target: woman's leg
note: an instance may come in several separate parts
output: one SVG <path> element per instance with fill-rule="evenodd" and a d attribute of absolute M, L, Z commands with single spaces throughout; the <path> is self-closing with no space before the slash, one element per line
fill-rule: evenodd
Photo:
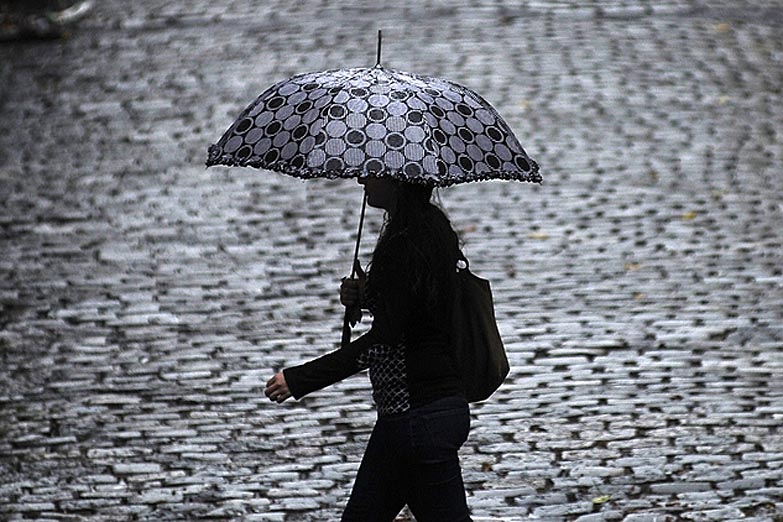
<path fill-rule="evenodd" d="M 399 452 L 401 426 L 379 419 L 374 428 L 360 466 L 350 498 L 342 517 L 342 522 L 392 522 L 405 504 L 400 481 L 403 478 Z"/>
<path fill-rule="evenodd" d="M 410 482 L 406 498 L 413 514 L 418 522 L 463 522 L 471 520 L 467 504 L 458 453 L 459 449 L 467 438 L 470 425 L 469 409 L 466 403 L 462 404 L 458 401 L 453 401 L 444 409 L 422 413 L 413 417 L 414 461 L 407 475 Z"/>

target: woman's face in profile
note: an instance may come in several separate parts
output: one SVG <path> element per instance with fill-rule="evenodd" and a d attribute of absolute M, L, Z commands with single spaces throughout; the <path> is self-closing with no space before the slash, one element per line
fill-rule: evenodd
<path fill-rule="evenodd" d="M 364 187 L 367 195 L 367 202 L 370 206 L 383 209 L 388 212 L 392 212 L 396 204 L 398 182 L 389 178 L 380 178 L 371 177 L 367 178 L 359 178 L 358 183 Z"/>

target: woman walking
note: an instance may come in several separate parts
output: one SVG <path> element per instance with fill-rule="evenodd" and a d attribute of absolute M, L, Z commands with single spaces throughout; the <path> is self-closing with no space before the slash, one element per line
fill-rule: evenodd
<path fill-rule="evenodd" d="M 340 288 L 341 302 L 349 308 L 360 307 L 369 309 L 373 316 L 372 326 L 368 333 L 342 348 L 310 362 L 283 370 L 268 381 L 265 393 L 273 401 L 280 403 L 292 396 L 297 399 L 368 368 L 378 417 L 358 472 L 350 499 L 342 517 L 342 521 L 391 522 L 407 503 L 418 522 L 462 522 L 470 520 L 458 456 L 458 451 L 469 435 L 470 419 L 459 370 L 449 339 L 450 315 L 456 281 L 456 267 L 461 255 L 457 236 L 445 214 L 431 202 L 432 186 L 405 183 L 387 178 L 362 178 L 369 205 L 386 211 L 386 221 L 375 249 L 367 276 L 357 267 L 358 279 L 346 279 Z"/>

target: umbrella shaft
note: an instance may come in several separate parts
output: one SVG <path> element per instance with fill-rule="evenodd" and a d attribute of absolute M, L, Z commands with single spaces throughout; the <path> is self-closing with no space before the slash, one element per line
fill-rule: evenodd
<path fill-rule="evenodd" d="M 362 232 L 365 214 L 367 199 L 367 195 L 364 191 L 358 230 L 353 259 L 351 275 L 351 278 L 355 277 L 356 273 L 356 264 L 358 257 L 360 246 Z"/>
<path fill-rule="evenodd" d="M 352 280 L 356 275 L 356 270 L 363 226 L 367 200 L 367 194 L 364 192 L 357 236 L 353 259 L 351 274 Z M 351 339 L 350 308 L 346 307 L 343 324 L 341 343 L 341 347 L 345 347 L 350 343 Z"/>

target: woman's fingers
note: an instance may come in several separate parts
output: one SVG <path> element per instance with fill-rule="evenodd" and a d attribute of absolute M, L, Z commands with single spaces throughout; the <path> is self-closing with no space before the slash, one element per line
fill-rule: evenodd
<path fill-rule="evenodd" d="M 284 393 L 281 393 L 270 399 L 278 403 L 281 403 L 291 397 L 291 394 L 288 392 Z"/>
<path fill-rule="evenodd" d="M 341 301 L 344 305 L 349 306 L 355 304 L 358 300 L 358 292 L 349 290 L 345 290 L 347 291 L 341 292 Z"/>
<path fill-rule="evenodd" d="M 280 372 L 267 381 L 264 393 L 273 402 L 281 403 L 292 396 L 285 380 L 284 374 Z"/>
<path fill-rule="evenodd" d="M 291 397 L 291 393 L 287 391 L 278 391 L 270 396 L 269 398 L 274 402 L 281 403 Z"/>
<path fill-rule="evenodd" d="M 344 279 L 340 288 L 340 297 L 341 303 L 345 306 L 354 306 L 359 300 L 360 291 L 359 286 L 359 281 L 354 279 Z"/>
<path fill-rule="evenodd" d="M 342 280 L 341 286 L 341 290 L 345 289 L 347 291 L 354 291 L 358 292 L 360 285 L 360 281 L 357 279 L 352 279 L 346 278 Z"/>
<path fill-rule="evenodd" d="M 271 401 L 281 403 L 285 400 L 291 396 L 290 392 L 282 390 L 279 387 L 275 389 L 268 389 L 265 393 L 266 395 Z"/>
<path fill-rule="evenodd" d="M 277 374 L 266 382 L 266 387 L 264 392 L 266 396 L 271 398 L 272 394 L 276 393 L 280 386 L 279 385 L 277 379 Z"/>
<path fill-rule="evenodd" d="M 271 383 L 267 383 L 267 385 L 265 389 L 265 393 L 268 395 L 270 393 L 274 392 L 279 389 L 279 385 L 275 382 Z"/>

